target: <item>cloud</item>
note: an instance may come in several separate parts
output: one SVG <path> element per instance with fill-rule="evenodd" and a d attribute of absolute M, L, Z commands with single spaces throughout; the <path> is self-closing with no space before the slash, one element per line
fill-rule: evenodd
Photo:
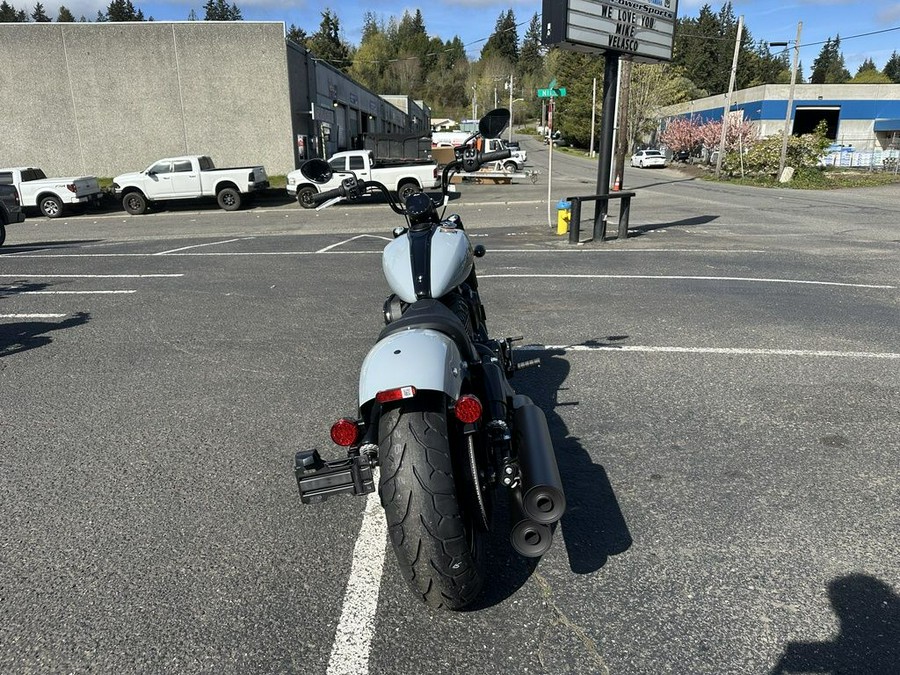
<path fill-rule="evenodd" d="M 900 3 L 894 3 L 894 4 L 880 11 L 877 16 L 879 21 L 892 24 L 900 20 Z"/>

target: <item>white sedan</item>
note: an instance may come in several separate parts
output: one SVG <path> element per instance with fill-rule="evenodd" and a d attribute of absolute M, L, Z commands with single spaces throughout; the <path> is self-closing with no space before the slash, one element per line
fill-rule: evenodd
<path fill-rule="evenodd" d="M 663 153 L 657 150 L 640 150 L 631 156 L 631 166 L 643 168 L 650 167 L 666 167 L 666 162 L 665 157 Z"/>

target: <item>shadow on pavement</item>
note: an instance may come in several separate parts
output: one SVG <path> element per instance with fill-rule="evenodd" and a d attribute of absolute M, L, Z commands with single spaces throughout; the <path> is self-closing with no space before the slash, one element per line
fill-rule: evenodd
<path fill-rule="evenodd" d="M 829 599 L 840 623 L 840 633 L 833 641 L 813 642 L 789 642 L 770 675 L 780 675 L 788 673 L 826 673 L 834 675 L 896 675 L 900 670 L 900 596 L 887 584 L 872 576 L 864 574 L 851 574 L 833 580 L 828 587 Z"/>
<path fill-rule="evenodd" d="M 82 312 L 59 322 L 39 321 L 19 321 L 12 323 L 0 323 L 0 358 L 23 352 L 50 344 L 54 340 L 48 333 L 66 329 L 85 324 L 91 319 L 89 313 Z"/>
<path fill-rule="evenodd" d="M 7 255 L 51 248 L 62 248 L 97 243 L 103 240 L 91 239 L 85 240 L 73 240 L 46 242 L 47 243 L 33 242 L 3 246 L 0 250 L 0 255 Z"/>
<path fill-rule="evenodd" d="M 707 224 L 716 220 L 719 216 L 711 215 L 703 215 L 672 222 L 634 226 L 628 228 L 628 237 L 638 237 L 653 231 L 678 227 L 686 227 Z"/>
<path fill-rule="evenodd" d="M 589 574 L 603 568 L 610 556 L 626 552 L 631 547 L 632 539 L 605 468 L 592 462 L 590 454 L 577 437 L 571 435 L 558 411 L 561 407 L 579 405 L 578 401 L 560 401 L 560 394 L 566 391 L 564 384 L 571 368 L 563 350 L 528 354 L 527 347 L 517 350 L 519 360 L 540 356 L 541 367 L 518 372 L 512 383 L 517 392 L 529 396 L 545 412 L 553 441 L 567 502 L 566 512 L 555 531 L 555 546 L 559 546 L 559 532 L 561 528 L 571 571 L 577 574 Z M 537 567 L 539 559 L 523 558 L 511 548 L 508 538 L 510 523 L 508 500 L 504 498 L 501 503 L 495 503 L 495 519 L 492 534 L 488 540 L 485 568 L 488 572 L 489 582 L 474 610 L 497 604 L 514 594 L 527 580 Z M 626 336 L 611 336 L 603 344 L 623 340 Z"/>

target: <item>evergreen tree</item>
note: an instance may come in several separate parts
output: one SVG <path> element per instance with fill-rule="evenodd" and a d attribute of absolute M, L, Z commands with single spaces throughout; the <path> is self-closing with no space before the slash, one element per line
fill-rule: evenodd
<path fill-rule="evenodd" d="M 542 43 L 541 42 L 541 23 L 539 15 L 535 13 L 532 18 L 524 38 L 518 61 L 519 71 L 520 77 L 524 75 L 537 73 L 543 70 Z"/>
<path fill-rule="evenodd" d="M 112 22 L 137 21 L 144 21 L 144 16 L 141 10 L 135 8 L 131 0 L 111 0 L 107 8 L 106 15 L 106 20 Z"/>
<path fill-rule="evenodd" d="M 340 38 L 340 23 L 338 17 L 328 7 L 321 13 L 322 19 L 318 30 L 307 39 L 306 45 L 316 58 L 329 62 L 334 66 L 346 72 L 350 65 L 350 46 Z"/>
<path fill-rule="evenodd" d="M 845 65 L 844 58 L 840 50 L 840 37 L 836 35 L 835 39 L 828 38 L 819 55 L 814 62 L 810 82 L 814 84 L 838 84 L 847 82 L 850 78 L 850 74 Z"/>
<path fill-rule="evenodd" d="M 855 76 L 849 82 L 856 84 L 889 84 L 892 82 L 889 76 L 878 70 L 874 62 L 871 58 L 867 58 L 859 67 Z"/>
<path fill-rule="evenodd" d="M 705 4 L 701 7 L 697 19 L 688 17 L 677 20 L 676 39 L 673 51 L 673 61 L 700 90 L 709 94 L 722 93 L 726 91 L 730 72 L 726 64 L 731 62 L 731 56 L 723 62 L 721 54 L 722 47 L 725 43 L 718 18 L 709 5 Z"/>
<path fill-rule="evenodd" d="M 66 22 L 75 22 L 75 18 L 71 11 L 63 5 L 60 5 L 56 21 L 59 23 Z"/>
<path fill-rule="evenodd" d="M 365 12 L 364 21 L 360 43 L 348 72 L 353 78 L 374 91 L 380 93 L 399 93 L 393 91 L 389 83 L 390 78 L 386 75 L 390 62 L 394 55 L 394 49 L 383 25 L 372 12 Z"/>
<path fill-rule="evenodd" d="M 552 49 L 548 70 L 558 81 L 559 86 L 567 88 L 567 96 L 554 99 L 556 110 L 553 122 L 553 129 L 561 132 L 564 137 L 582 147 L 587 147 L 590 143 L 593 79 L 597 77 L 598 85 L 603 81 L 604 69 L 604 59 L 601 57 L 558 49 Z"/>
<path fill-rule="evenodd" d="M 900 83 L 900 54 L 896 51 L 894 51 L 886 64 L 883 71 L 886 76 L 894 83 Z"/>
<path fill-rule="evenodd" d="M 20 23 L 24 23 L 28 21 L 28 16 L 24 10 L 17 10 L 4 0 L 0 4 L 0 22 Z"/>
<path fill-rule="evenodd" d="M 306 31 L 292 23 L 288 29 L 286 34 L 286 38 L 303 46 L 308 38 Z"/>
<path fill-rule="evenodd" d="M 495 25 L 495 30 L 482 49 L 480 57 L 482 61 L 492 56 L 498 56 L 514 66 L 518 61 L 519 56 L 518 41 L 518 35 L 514 11 L 510 9 L 500 14 Z"/>
<path fill-rule="evenodd" d="M 34 7 L 32 12 L 31 17 L 34 22 L 51 22 L 51 18 L 45 13 L 44 7 L 42 3 L 38 2 Z"/>
<path fill-rule="evenodd" d="M 208 0 L 204 5 L 205 15 L 204 20 L 209 21 L 239 21 L 243 19 L 241 11 L 234 2 L 230 6 L 226 0 Z"/>
<path fill-rule="evenodd" d="M 470 105 L 469 92 L 467 81 L 470 69 L 464 46 L 460 38 L 456 36 L 451 40 L 443 42 L 438 38 L 431 38 L 431 49 L 436 55 L 436 65 L 427 72 L 421 93 L 423 98 L 435 109 L 439 109 L 448 117 L 463 115 Z"/>

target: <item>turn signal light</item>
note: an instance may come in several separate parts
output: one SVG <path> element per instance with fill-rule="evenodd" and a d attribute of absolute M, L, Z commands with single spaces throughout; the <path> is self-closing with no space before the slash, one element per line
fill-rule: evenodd
<path fill-rule="evenodd" d="M 462 422 L 467 424 L 476 422 L 481 418 L 483 409 L 479 399 L 473 395 L 466 394 L 460 397 L 457 401 L 454 410 L 455 416 Z"/>
<path fill-rule="evenodd" d="M 356 442 L 359 435 L 359 428 L 356 421 L 346 418 L 341 418 L 334 423 L 331 428 L 330 433 L 333 442 L 339 446 L 346 447 L 352 447 Z"/>
<path fill-rule="evenodd" d="M 414 397 L 416 393 L 416 388 L 412 386 L 405 386 L 403 387 L 381 391 L 377 393 L 375 398 L 378 403 L 383 403 L 406 399 Z"/>

